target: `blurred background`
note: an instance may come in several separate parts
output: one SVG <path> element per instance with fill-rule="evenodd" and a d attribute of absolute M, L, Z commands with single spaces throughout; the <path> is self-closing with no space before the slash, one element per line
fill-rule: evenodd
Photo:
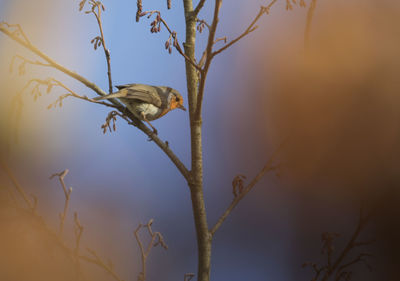
<path fill-rule="evenodd" d="M 325 262 L 321 250 L 321 232 L 338 232 L 337 254 L 355 229 L 360 206 L 375 210 L 375 216 L 362 235 L 362 241 L 376 239 L 373 245 L 355 250 L 353 257 L 362 252 L 371 253 L 372 273 L 361 263 L 353 267 L 353 280 L 399 280 L 398 263 L 399 241 L 399 132 L 400 109 L 399 3 L 389 0 L 317 1 L 307 51 L 304 47 L 304 34 L 308 9 L 294 5 L 291 11 L 286 11 L 286 1 L 279 0 L 258 23 L 259 29 L 215 59 L 208 76 L 204 108 L 204 175 L 206 204 L 209 222 L 212 226 L 232 199 L 232 178 L 239 173 L 250 179 L 261 169 L 273 151 L 284 139 L 288 139 L 280 159 L 278 170 L 265 176 L 239 205 L 216 234 L 213 246 L 211 279 L 219 280 L 312 280 L 313 270 L 300 267 L 306 261 Z M 50 175 L 69 168 L 65 183 L 73 188 L 63 237 L 68 245 L 74 244 L 73 212 L 77 211 L 84 228 L 81 244 L 82 254 L 88 246 L 102 257 L 113 261 L 116 270 L 124 280 L 134 280 L 141 271 L 139 249 L 132 233 L 137 225 L 154 218 L 153 230 L 162 232 L 169 249 L 154 248 L 148 261 L 148 280 L 182 280 L 184 273 L 197 271 L 197 251 L 189 192 L 184 180 L 165 155 L 139 131 L 118 118 L 116 132 L 103 134 L 101 127 L 109 109 L 68 97 L 62 108 L 46 109 L 64 91 L 57 89 L 34 100 L 28 89 L 24 94 L 23 109 L 18 125 L 10 115 L 12 98 L 32 78 L 55 77 L 78 93 L 93 97 L 94 92 L 54 69 L 27 65 L 25 75 L 18 75 L 18 60 L 10 74 L 10 64 L 14 55 L 22 55 L 32 60 L 39 58 L 0 33 L 0 153 L 27 194 L 38 198 L 37 211 L 50 228 L 57 231 L 65 197 L 57 179 L 48 180 Z M 101 49 L 94 51 L 90 42 L 99 32 L 94 16 L 79 12 L 79 1 L 49 1 L 0 0 L 0 21 L 20 24 L 32 43 L 59 63 L 107 89 L 106 61 Z M 170 56 L 163 47 L 168 35 L 164 28 L 160 34 L 150 34 L 150 20 L 144 18 L 135 23 L 136 1 L 104 1 L 103 22 L 106 43 L 111 52 L 113 84 L 142 83 L 175 87 L 186 97 L 184 59 L 174 50 Z M 0 280 L 71 280 L 74 276 L 73 266 L 41 225 L 10 206 L 8 191 L 14 187 L 7 174 L 0 171 Z M 152 124 L 185 164 L 190 164 L 189 120 L 186 112 L 174 111 Z M 225 1 L 222 7 L 217 37 L 227 36 L 229 40 L 243 32 L 265 1 Z M 183 43 L 185 31 L 182 2 L 172 1 L 172 10 L 167 10 L 165 1 L 144 1 L 143 10 L 158 9 Z M 110 276 L 93 266 L 84 265 L 87 275 L 99 280 L 109 280 Z M 199 17 L 211 22 L 213 2 L 209 0 Z M 201 56 L 206 40 L 206 32 L 198 35 L 197 58 Z"/>

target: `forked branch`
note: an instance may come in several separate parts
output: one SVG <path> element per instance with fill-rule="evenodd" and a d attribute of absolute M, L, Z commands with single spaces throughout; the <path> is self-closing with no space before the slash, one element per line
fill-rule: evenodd
<path fill-rule="evenodd" d="M 149 255 L 153 247 L 155 247 L 159 245 L 165 249 L 167 250 L 168 248 L 160 232 L 153 232 L 152 227 L 151 227 L 154 220 L 150 219 L 148 223 L 144 225 L 140 224 L 138 226 L 134 232 L 134 235 L 137 242 L 139 246 L 141 254 L 142 270 L 139 274 L 138 279 L 138 281 L 142 281 L 146 280 L 146 262 Z M 145 247 L 139 236 L 139 232 L 144 226 L 147 230 L 150 237 L 150 241 L 147 245 L 147 247 Z"/>
<path fill-rule="evenodd" d="M 87 262 L 97 265 L 108 273 L 117 281 L 123 281 L 123 279 L 115 272 L 113 263 L 111 261 L 105 262 L 97 253 L 97 252 L 89 248 L 87 248 L 87 250 L 91 255 L 92 256 L 88 256 L 80 255 L 79 258 Z"/>
<path fill-rule="evenodd" d="M 2 32 L 18 43 L 31 51 L 47 62 L 50 66 L 62 72 L 84 84 L 86 86 L 96 92 L 98 95 L 103 96 L 107 94 L 102 89 L 92 82 L 88 80 L 82 76 L 68 69 L 56 62 L 37 48 L 32 44 L 30 42 L 24 34 L 22 37 L 23 32 L 19 25 L 18 26 L 21 31 L 16 32 L 8 28 L 8 26 L 14 26 L 7 23 L 2 22 L 0 25 L 0 31 Z"/>
<path fill-rule="evenodd" d="M 181 56 L 182 56 L 191 64 L 197 69 L 200 71 L 201 69 L 196 63 L 196 62 L 189 58 L 184 52 L 181 47 L 177 37 L 177 33 L 170 28 L 167 23 L 161 16 L 161 12 L 157 10 L 148 11 L 144 12 L 140 12 L 142 8 L 141 5 L 138 4 L 137 18 L 137 22 L 138 21 L 140 17 L 147 16 L 149 19 L 152 15 L 156 15 L 155 19 L 151 23 L 151 30 L 150 28 L 151 33 L 157 33 L 161 31 L 161 24 L 166 28 L 170 35 L 168 39 L 165 44 L 165 48 L 171 53 L 171 42 L 172 40 L 172 44 Z M 138 3 L 141 3 L 141 2 L 138 1 Z"/>
<path fill-rule="evenodd" d="M 108 95 L 102 89 L 82 76 L 70 70 L 59 64 L 42 52 L 31 43 L 23 32 L 19 25 L 11 25 L 3 22 L 0 25 L 0 31 L 2 32 L 18 43 L 31 51 L 47 62 L 52 67 L 59 70 L 69 76 L 75 79 L 94 91 L 101 96 Z M 132 120 L 131 124 L 135 126 L 148 136 L 152 140 L 163 150 L 185 178 L 186 180 L 190 180 L 190 175 L 189 171 L 167 144 L 163 141 L 150 129 L 146 126 L 130 112 L 126 111 L 125 107 L 121 103 L 114 99 L 109 99 L 121 113 L 127 116 Z M 17 30 L 11 29 L 16 26 L 17 26 Z"/>
<path fill-rule="evenodd" d="M 372 256 L 367 253 L 360 253 L 354 258 L 347 262 L 345 261 L 356 247 L 372 244 L 374 240 L 361 242 L 357 242 L 361 233 L 370 220 L 373 214 L 372 212 L 365 214 L 361 207 L 357 225 L 355 230 L 346 245 L 335 260 L 334 257 L 334 242 L 340 235 L 337 233 L 330 233 L 326 232 L 322 233 L 321 239 L 323 243 L 322 249 L 322 253 L 326 255 L 327 261 L 325 265 L 321 266 L 311 262 L 307 262 L 303 264 L 303 267 L 311 266 L 314 271 L 314 277 L 310 280 L 315 281 L 326 281 L 334 275 L 335 281 L 338 281 L 342 279 L 346 280 L 350 280 L 352 273 L 348 268 L 358 263 L 364 263 L 370 271 L 371 267 L 365 258 Z"/>
<path fill-rule="evenodd" d="M 234 44 L 238 42 L 238 41 L 257 29 L 259 27 L 255 25 L 261 17 L 261 16 L 265 14 L 269 14 L 270 8 L 278 1 L 276 0 L 272 0 L 271 3 L 266 6 L 261 6 L 259 12 L 244 32 L 240 35 L 219 49 L 213 52 L 211 56 L 214 56 L 222 52 L 233 45 Z"/>
<path fill-rule="evenodd" d="M 64 179 L 67 174 L 68 174 L 69 170 L 67 169 L 59 173 L 55 173 L 51 175 L 49 179 L 51 179 L 55 177 L 58 177 L 58 179 L 62 187 L 64 194 L 65 198 L 63 214 L 62 212 L 59 216 L 60 218 L 60 222 L 59 235 L 61 236 L 63 232 L 64 226 L 69 204 L 70 198 L 72 191 L 72 187 L 68 188 L 66 187 Z"/>

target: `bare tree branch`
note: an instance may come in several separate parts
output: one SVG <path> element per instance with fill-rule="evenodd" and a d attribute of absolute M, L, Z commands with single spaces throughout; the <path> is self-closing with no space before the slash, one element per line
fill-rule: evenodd
<path fill-rule="evenodd" d="M 202 102 L 203 100 L 205 84 L 208 71 L 213 57 L 212 54 L 212 49 L 215 39 L 215 35 L 219 19 L 219 12 L 222 4 L 222 0 L 215 0 L 215 5 L 214 9 L 213 20 L 210 28 L 209 29 L 209 33 L 208 40 L 205 52 L 205 61 L 203 69 L 200 72 L 200 77 L 198 94 L 196 103 L 197 107 L 195 111 L 195 120 L 200 120 L 201 118 Z"/>
<path fill-rule="evenodd" d="M 322 253 L 327 255 L 328 260 L 326 265 L 319 267 L 315 263 L 309 262 L 303 264 L 303 267 L 310 266 L 314 269 L 315 274 L 311 281 L 318 281 L 316 280 L 326 281 L 334 275 L 336 281 L 339 281 L 340 279 L 349 280 L 353 272 L 344 270 L 357 263 L 362 262 L 371 270 L 371 267 L 364 258 L 372 255 L 365 253 L 361 253 L 355 258 L 344 264 L 346 258 L 347 258 L 352 250 L 359 246 L 371 244 L 373 241 L 360 242 L 356 242 L 361 232 L 370 220 L 374 212 L 370 212 L 365 215 L 361 207 L 358 222 L 355 230 L 348 242 L 334 262 L 332 262 L 334 249 L 333 242 L 339 235 L 338 233 L 328 233 L 326 232 L 322 234 L 322 240 L 323 244 L 322 249 Z"/>
<path fill-rule="evenodd" d="M 198 4 L 194 10 L 193 13 L 193 14 L 196 18 L 197 16 L 202 8 L 203 8 L 204 5 L 206 0 L 200 0 Z"/>
<path fill-rule="evenodd" d="M 76 212 L 74 212 L 74 227 L 75 241 L 75 245 L 74 254 L 77 256 L 79 256 L 80 243 L 82 234 L 84 229 L 80 222 L 78 218 L 78 213 Z"/>
<path fill-rule="evenodd" d="M 85 78 L 78 74 L 72 71 L 57 63 L 38 49 L 27 40 L 26 36 L 21 37 L 19 34 L 23 34 L 22 30 L 17 33 L 9 30 L 8 26 L 13 26 L 6 23 L 0 23 L 0 31 L 2 32 L 21 45 L 25 47 L 46 61 L 52 67 L 59 70 L 64 73 L 82 83 L 89 88 L 96 92 L 98 95 L 103 96 L 107 94 L 99 87 Z M 128 116 L 134 125 L 144 133 L 160 147 L 166 154 L 179 170 L 186 180 L 190 180 L 190 175 L 189 171 L 186 167 L 175 154 L 165 142 L 161 140 L 158 136 L 131 113 L 125 110 L 125 107 L 115 99 L 109 99 L 116 107 L 119 111 Z"/>
<path fill-rule="evenodd" d="M 157 246 L 159 245 L 163 247 L 164 249 L 168 249 L 168 247 L 164 241 L 163 237 L 160 232 L 153 232 L 151 226 L 154 220 L 150 219 L 148 223 L 144 225 L 140 224 L 138 226 L 134 232 L 134 235 L 137 242 L 139 246 L 141 254 L 142 270 L 139 274 L 138 279 L 138 281 L 142 281 L 146 280 L 146 262 L 152 248 Z M 145 246 L 144 246 L 139 236 L 139 232 L 142 227 L 143 229 L 143 227 L 147 228 L 150 238 L 151 239 L 146 248 Z"/>
<path fill-rule="evenodd" d="M 101 12 L 105 10 L 104 6 L 100 1 L 96 1 L 90 0 L 90 3 L 92 6 L 91 10 L 86 12 L 87 13 L 92 13 L 95 17 L 97 21 L 99 27 L 100 35 L 100 41 L 103 48 L 107 64 L 107 72 L 109 87 L 109 93 L 111 94 L 113 91 L 112 81 L 111 74 L 111 64 L 110 53 L 109 49 L 107 49 L 105 42 L 102 24 L 101 17 Z M 92 40 L 92 44 L 96 39 L 96 38 Z M 95 43 L 95 48 L 99 45 Z M 97 7 L 97 12 L 96 10 Z"/>
<path fill-rule="evenodd" d="M 230 214 L 232 211 L 236 206 L 252 189 L 261 179 L 267 172 L 273 170 L 274 168 L 273 163 L 279 154 L 282 148 L 284 143 L 282 143 L 273 153 L 270 158 L 262 169 L 251 181 L 237 196 L 235 196 L 232 202 L 218 220 L 215 225 L 211 228 L 210 233 L 212 237 L 215 233 Z"/>
<path fill-rule="evenodd" d="M 170 36 L 166 43 L 166 49 L 168 49 L 170 54 L 171 52 L 170 45 L 170 41 L 172 37 L 173 41 L 173 45 L 180 55 L 182 55 L 185 59 L 187 61 L 195 67 L 196 69 L 201 70 L 201 68 L 191 59 L 185 54 L 181 47 L 177 38 L 177 34 L 176 32 L 171 30 L 167 23 L 161 16 L 161 12 L 157 10 L 151 10 L 153 11 L 149 11 L 138 13 L 139 18 L 147 15 L 149 19 L 153 14 L 157 14 L 155 19 L 151 24 L 152 27 L 151 30 L 152 33 L 156 33 L 160 32 L 161 28 L 160 24 L 162 23 L 166 28 L 170 34 Z"/>
<path fill-rule="evenodd" d="M 71 186 L 68 190 L 67 188 L 64 181 L 65 176 L 68 174 L 69 170 L 67 169 L 59 173 L 55 173 L 51 175 L 49 179 L 51 179 L 55 177 L 59 177 L 58 178 L 63 190 L 65 198 L 64 208 L 63 213 L 60 214 L 60 223 L 59 234 L 61 237 L 63 232 L 65 221 L 65 219 L 67 214 L 70 197 L 72 192 L 72 188 Z"/>
<path fill-rule="evenodd" d="M 255 25 L 260 18 L 263 14 L 269 14 L 270 8 L 278 1 L 276 0 L 272 0 L 270 4 L 267 6 L 261 6 L 260 9 L 258 13 L 251 23 L 243 33 L 236 38 L 229 42 L 224 46 L 217 50 L 212 53 L 212 57 L 222 52 L 237 42 L 244 37 L 252 32 L 258 28 L 259 27 Z"/>
<path fill-rule="evenodd" d="M 24 190 L 18 182 L 16 178 L 7 164 L 0 159 L 0 165 L 10 179 L 14 185 L 17 191 L 21 196 L 27 205 L 29 209 L 33 211 L 34 209 L 34 205 L 31 201 L 26 194 Z"/>
<path fill-rule="evenodd" d="M 44 66 L 51 67 L 51 65 L 38 61 L 33 61 L 26 58 L 20 55 L 15 55 L 12 59 L 10 65 L 10 73 L 14 72 L 13 71 L 13 68 L 16 60 L 18 59 L 22 60 L 22 62 L 19 66 L 19 74 L 22 75 L 25 73 L 25 65 L 28 63 L 34 65 Z"/>
<path fill-rule="evenodd" d="M 110 261 L 108 264 L 102 260 L 98 254 L 93 250 L 89 248 L 87 248 L 87 251 L 94 257 L 90 257 L 82 255 L 79 256 L 79 259 L 81 259 L 85 261 L 96 265 L 103 269 L 108 273 L 117 281 L 123 281 L 115 271 L 112 263 Z"/>
<path fill-rule="evenodd" d="M 34 203 L 32 203 L 27 198 L 23 189 L 18 183 L 16 179 L 8 167 L 5 163 L 0 161 L 1 166 L 3 167 L 7 174 L 12 180 L 15 184 L 15 188 L 17 189 L 19 195 L 27 202 L 28 208 L 23 208 L 17 205 L 15 205 L 17 211 L 30 216 L 34 221 L 38 223 L 42 230 L 46 232 L 51 240 L 57 245 L 71 262 L 75 265 L 78 278 L 77 280 L 85 279 L 81 270 L 77 254 L 78 252 L 80 238 L 84 227 L 80 226 L 82 231 L 79 231 L 78 236 L 76 242 L 76 247 L 75 251 L 68 247 L 60 235 L 57 235 L 46 223 L 43 218 L 34 211 L 37 203 L 37 199 L 38 198 L 34 197 Z M 76 222 L 80 225 L 78 220 L 76 215 Z M 62 173 L 59 174 L 62 176 Z"/>
<path fill-rule="evenodd" d="M 38 48 L 31 44 L 29 40 L 23 38 L 27 36 L 22 37 L 18 36 L 18 33 L 13 32 L 9 30 L 6 26 L 13 26 L 3 22 L 0 25 L 0 31 L 2 32 L 18 43 L 31 51 L 46 61 L 52 67 L 62 72 L 84 84 L 86 86 L 96 92 L 98 95 L 103 96 L 107 94 L 102 89 L 92 82 L 91 82 L 82 76 L 70 70 L 59 64 L 38 49 Z"/>

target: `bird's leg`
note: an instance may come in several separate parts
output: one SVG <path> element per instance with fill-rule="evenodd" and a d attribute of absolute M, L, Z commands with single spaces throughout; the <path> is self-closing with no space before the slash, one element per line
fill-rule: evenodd
<path fill-rule="evenodd" d="M 153 129 L 153 132 L 156 136 L 158 133 L 158 132 L 156 128 L 148 121 L 144 112 L 141 112 L 141 115 L 144 121 Z"/>

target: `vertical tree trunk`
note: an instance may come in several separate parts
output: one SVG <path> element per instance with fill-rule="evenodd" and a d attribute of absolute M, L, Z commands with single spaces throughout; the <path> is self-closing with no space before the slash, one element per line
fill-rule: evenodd
<path fill-rule="evenodd" d="M 211 236 L 209 232 L 203 194 L 203 170 L 202 147 L 202 125 L 201 114 L 196 116 L 195 112 L 197 104 L 198 84 L 198 75 L 197 71 L 193 65 L 186 61 L 186 71 L 189 109 L 190 119 L 191 141 L 191 159 L 192 157 L 191 178 L 189 184 L 191 192 L 191 196 L 198 248 L 198 270 L 197 281 L 209 281 L 210 277 L 211 243 Z M 186 27 L 186 42 L 184 43 L 185 53 L 192 61 L 195 61 L 196 25 L 196 17 L 193 13 L 193 4 L 192 0 L 183 0 L 185 13 Z"/>

